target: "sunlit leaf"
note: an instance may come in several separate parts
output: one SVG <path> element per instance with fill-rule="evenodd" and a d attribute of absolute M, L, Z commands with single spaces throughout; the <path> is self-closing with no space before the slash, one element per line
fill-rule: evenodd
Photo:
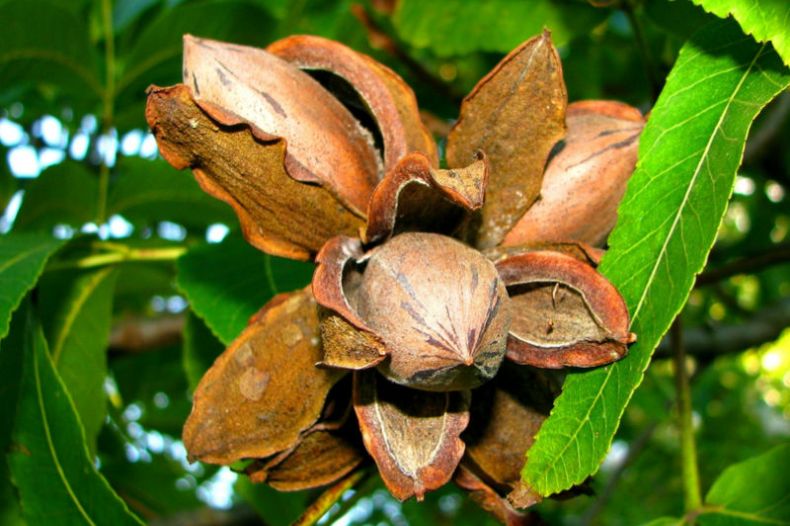
<path fill-rule="evenodd" d="M 790 2 L 783 0 L 691 0 L 696 4 L 701 6 L 706 10 L 722 18 L 732 16 L 739 24 L 745 33 L 752 35 L 759 42 L 771 42 L 777 52 L 782 58 L 785 64 L 790 65 L 790 32 L 787 28 L 790 24 Z"/>
<path fill-rule="evenodd" d="M 618 225 L 609 240 L 610 248 L 599 269 L 616 285 L 627 302 L 638 342 L 631 347 L 629 356 L 614 365 L 569 377 L 549 419 L 545 422 L 531 451 L 523 474 L 530 485 L 545 495 L 567 489 L 597 470 L 610 445 L 623 412 L 635 388 L 639 385 L 652 352 L 687 298 L 696 274 L 702 269 L 725 210 L 751 122 L 762 107 L 790 83 L 790 75 L 770 46 L 753 43 L 733 22 L 717 22 L 703 29 L 684 47 L 642 134 L 638 166 L 620 207 Z"/>
<path fill-rule="evenodd" d="M 0 340 L 7 334 L 12 312 L 16 309 L 24 296 L 35 284 L 44 268 L 46 262 L 65 242 L 44 234 L 13 234 L 0 238 L 0 288 L 3 292 L 0 296 Z"/>
<path fill-rule="evenodd" d="M 106 351 L 110 329 L 114 286 L 117 274 L 112 266 L 95 270 L 79 271 L 64 270 L 47 274 L 40 283 L 38 305 L 44 331 L 49 345 L 52 361 L 71 396 L 83 427 L 89 449 L 94 452 L 96 436 L 105 419 L 104 381 L 107 374 L 107 360 Z"/>
<path fill-rule="evenodd" d="M 441 2 L 424 2 L 417 0 L 401 0 L 394 14 L 394 23 L 401 37 L 415 47 L 429 47 L 439 56 L 461 55 L 480 50 L 487 51 L 507 52 L 531 36 L 539 33 L 545 28 L 551 29 L 554 44 L 561 45 L 578 35 L 585 34 L 606 18 L 607 12 L 582 3 L 563 3 L 546 0 L 535 0 L 528 2 L 514 2 L 507 0 L 496 0 L 484 2 L 472 2 L 461 0 L 453 0 Z"/>
<path fill-rule="evenodd" d="M 24 368 L 12 448 L 8 458 L 14 483 L 18 488 L 24 514 L 29 524 L 47 524 L 55 520 L 61 524 L 125 524 L 138 525 L 142 523 L 130 513 L 126 505 L 110 487 L 97 470 L 85 444 L 85 437 L 71 399 L 51 360 L 40 325 L 29 315 L 23 347 L 16 352 L 24 353 Z"/>

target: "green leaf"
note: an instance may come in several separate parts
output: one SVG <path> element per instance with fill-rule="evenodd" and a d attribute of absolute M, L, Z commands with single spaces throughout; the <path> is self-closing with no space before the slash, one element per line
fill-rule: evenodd
<path fill-rule="evenodd" d="M 3 371 L 4 379 L 0 387 L 0 399 L 3 400 L 4 408 L 0 413 L 0 452 L 8 452 L 15 420 L 20 387 L 23 371 L 23 353 L 18 351 L 24 346 L 27 326 L 26 320 L 29 313 L 29 302 L 26 301 L 15 313 L 12 319 L 8 336 L 0 342 L 0 371 Z M 0 461 L 0 524 L 9 525 L 23 524 L 21 514 L 15 492 L 10 480 L 9 466 L 3 457 Z"/>
<path fill-rule="evenodd" d="M 786 0 L 691 0 L 696 4 L 719 17 L 725 18 L 731 15 L 738 23 L 746 34 L 752 35 L 758 42 L 771 42 L 777 52 L 782 58 L 785 64 L 790 65 L 790 3 Z"/>
<path fill-rule="evenodd" d="M 0 340 L 8 333 L 10 316 L 18 306 L 26 293 L 34 286 L 42 272 L 46 262 L 66 241 L 55 239 L 48 235 L 40 234 L 19 234 L 15 233 L 0 237 L 0 288 L 3 292 L 0 296 Z"/>
<path fill-rule="evenodd" d="M 428 47 L 439 56 L 463 55 L 480 50 L 506 53 L 527 39 L 542 32 L 544 27 L 550 30 L 555 45 L 562 45 L 578 35 L 585 34 L 607 18 L 608 12 L 582 3 L 556 2 L 548 0 L 536 0 L 528 2 L 515 2 L 508 0 L 492 0 L 484 2 L 472 2 L 465 0 L 449 0 L 442 2 L 426 2 L 418 0 L 402 0 L 397 6 L 393 20 L 399 35 L 410 44 L 419 48 Z"/>
<path fill-rule="evenodd" d="M 134 224 L 148 224 L 166 220 L 176 222 L 186 226 L 204 226 L 214 223 L 236 224 L 237 220 L 228 205 L 209 196 L 201 190 L 193 176 L 188 172 L 179 172 L 162 160 L 151 161 L 140 158 L 124 158 L 118 164 L 117 169 L 118 175 L 112 186 L 108 199 L 108 214 L 120 214 Z"/>
<path fill-rule="evenodd" d="M 89 450 L 95 451 L 96 437 L 104 421 L 106 410 L 104 384 L 107 373 L 107 345 L 111 325 L 114 287 L 117 274 L 115 267 L 107 267 L 96 270 L 68 270 L 49 273 L 43 277 L 39 286 L 39 312 L 50 349 L 52 361 L 70 394 L 84 429 Z"/>
<path fill-rule="evenodd" d="M 247 325 L 249 318 L 256 312 L 276 293 L 287 292 L 306 286 L 310 281 L 313 268 L 311 264 L 287 260 L 267 255 L 249 246 L 238 233 L 232 233 L 220 244 L 204 244 L 191 249 L 177 261 L 177 287 L 185 294 L 194 312 L 203 319 L 212 332 L 227 346 Z"/>
<path fill-rule="evenodd" d="M 18 0 L 0 4 L 0 20 L 16 22 L 3 24 L 3 36 L 0 40 L 0 92 L 26 82 L 43 82 L 52 84 L 68 91 L 70 97 L 98 99 L 103 96 L 104 89 L 99 79 L 95 49 L 89 38 L 90 33 L 82 18 L 70 9 L 42 0 Z"/>
<path fill-rule="evenodd" d="M 766 453 L 728 467 L 714 483 L 706 497 L 705 507 L 697 522 L 700 526 L 773 525 L 790 525 L 790 495 L 788 491 L 788 485 L 790 469 L 790 444 L 784 444 Z"/>
<path fill-rule="evenodd" d="M 85 438 L 70 396 L 52 363 L 40 325 L 29 315 L 23 348 L 16 350 L 24 354 L 24 366 L 12 450 L 8 457 L 13 480 L 18 489 L 24 515 L 29 524 L 49 524 L 56 518 L 58 524 L 126 524 L 137 525 L 142 523 L 131 514 L 123 501 L 113 491 L 97 470 L 85 445 Z"/>
<path fill-rule="evenodd" d="M 302 514 L 312 499 L 308 492 L 279 492 L 263 484 L 252 484 L 247 477 L 240 477 L 234 485 L 234 491 L 250 505 L 265 523 L 274 526 L 287 526 L 294 523 Z"/>
<path fill-rule="evenodd" d="M 684 523 L 684 520 L 670 517 L 661 517 L 663 518 L 656 519 L 647 523 L 646 523 L 641 526 L 682 526 Z"/>
<path fill-rule="evenodd" d="M 731 193 L 750 124 L 761 108 L 790 83 L 790 75 L 770 46 L 757 44 L 733 23 L 718 21 L 702 30 L 684 46 L 641 137 L 639 162 L 620 207 L 618 225 L 609 240 L 610 247 L 599 269 L 616 285 L 627 302 L 637 340 L 624 360 L 605 368 L 570 375 L 549 419 L 544 423 L 530 452 L 523 474 L 529 484 L 545 496 L 568 488 L 595 472 L 609 449 L 624 409 L 642 378 L 652 352 L 685 302 L 696 275 L 703 267 Z"/>
<path fill-rule="evenodd" d="M 183 335 L 182 357 L 184 369 L 189 386 L 190 392 L 194 392 L 201 378 L 215 360 L 224 350 L 224 346 L 214 335 L 202 320 L 191 312 L 187 312 Z"/>
<path fill-rule="evenodd" d="M 14 224 L 15 230 L 38 230 L 49 229 L 58 224 L 67 224 L 76 227 L 96 219 L 96 204 L 98 200 L 98 177 L 87 170 L 84 164 L 68 161 L 47 169 L 27 186 L 21 208 Z"/>

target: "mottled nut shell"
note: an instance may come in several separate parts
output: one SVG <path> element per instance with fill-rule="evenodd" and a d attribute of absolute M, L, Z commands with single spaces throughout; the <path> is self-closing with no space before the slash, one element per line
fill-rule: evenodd
<path fill-rule="evenodd" d="M 493 264 L 476 251 L 448 237 L 423 233 L 407 233 L 395 237 L 371 253 L 357 293 L 352 301 L 361 318 L 385 343 L 390 353 L 389 358 L 378 365 L 379 370 L 393 382 L 419 389 L 437 391 L 459 390 L 478 386 L 496 374 L 504 354 L 509 324 L 508 295 Z"/>

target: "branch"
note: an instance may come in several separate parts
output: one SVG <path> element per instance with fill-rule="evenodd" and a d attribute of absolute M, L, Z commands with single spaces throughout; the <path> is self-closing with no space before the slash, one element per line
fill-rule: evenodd
<path fill-rule="evenodd" d="M 679 316 L 673 324 L 670 333 L 670 342 L 673 349 L 673 355 L 676 384 L 677 410 L 677 425 L 680 439 L 682 476 L 684 495 L 684 507 L 686 512 L 690 512 L 701 507 L 702 503 L 697 455 L 692 418 L 692 401 L 684 347 L 682 326 Z"/>
<path fill-rule="evenodd" d="M 112 351 L 137 353 L 180 343 L 185 320 L 181 314 L 154 318 L 134 317 L 127 318 L 114 325 L 110 335 L 109 346 Z"/>
<path fill-rule="evenodd" d="M 740 324 L 724 325 L 686 329 L 683 334 L 684 345 L 687 353 L 696 357 L 713 357 L 721 355 L 735 353 L 776 340 L 785 329 L 790 326 L 790 297 L 783 299 L 756 312 L 751 318 Z M 656 357 L 667 357 L 671 355 L 669 340 L 665 338 L 658 347 Z"/>
<path fill-rule="evenodd" d="M 703 286 L 718 282 L 733 276 L 741 274 L 753 273 L 774 265 L 786 263 L 790 262 L 790 244 L 782 244 L 770 248 L 750 256 L 730 262 L 719 267 L 705 271 L 697 277 L 695 286 Z"/>

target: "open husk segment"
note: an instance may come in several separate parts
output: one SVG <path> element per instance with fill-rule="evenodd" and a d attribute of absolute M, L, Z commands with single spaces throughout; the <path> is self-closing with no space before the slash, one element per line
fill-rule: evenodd
<path fill-rule="evenodd" d="M 592 367 L 606 364 L 626 356 L 628 344 L 635 341 L 635 336 L 629 332 L 629 317 L 626 305 L 616 288 L 591 266 L 571 256 L 551 251 L 536 251 L 524 253 L 501 260 L 495 265 L 508 288 L 512 317 L 508 341 L 507 358 L 518 363 L 544 368 L 579 367 Z"/>
<path fill-rule="evenodd" d="M 365 220 L 344 206 L 326 188 L 297 181 L 288 174 L 284 165 L 286 145 L 283 139 L 261 140 L 262 133 L 253 126 L 232 115 L 223 116 L 217 111 L 211 117 L 195 103 L 187 86 L 178 85 L 167 88 L 150 87 L 145 116 L 156 139 L 162 156 L 177 169 L 191 168 L 204 191 L 230 204 L 238 215 L 244 235 L 250 244 L 270 254 L 304 260 L 312 258 L 327 240 L 338 234 L 356 235 Z"/>
<path fill-rule="evenodd" d="M 380 377 L 375 370 L 354 372 L 354 406 L 366 448 L 376 462 L 383 481 L 393 496 L 402 501 L 413 496 L 421 501 L 426 492 L 439 488 L 450 480 L 464 452 L 464 445 L 459 436 L 469 422 L 469 393 L 460 391 L 444 393 L 427 393 L 399 386 Z"/>
<path fill-rule="evenodd" d="M 192 411 L 184 427 L 183 440 L 190 458 L 216 464 L 229 464 L 242 459 L 267 457 L 294 447 L 300 440 L 301 434 L 315 424 L 321 415 L 327 394 L 341 376 L 341 372 L 316 368 L 315 364 L 320 358 L 319 328 L 315 302 L 309 290 L 291 293 L 287 299 L 265 312 L 237 338 L 204 375 L 195 391 Z"/>

